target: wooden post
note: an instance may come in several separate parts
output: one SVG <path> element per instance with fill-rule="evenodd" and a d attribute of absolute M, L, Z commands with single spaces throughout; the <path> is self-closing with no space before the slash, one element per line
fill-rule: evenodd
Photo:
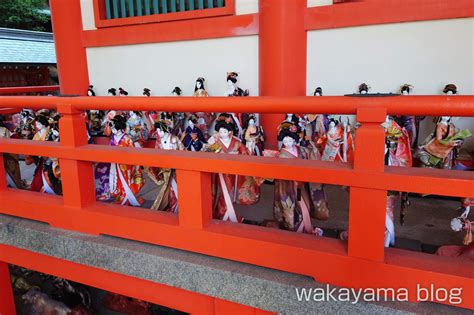
<path fill-rule="evenodd" d="M 9 270 L 8 268 L 8 264 L 0 261 L 0 315 L 14 315 L 16 314 L 14 298 L 12 287 Z"/>
<path fill-rule="evenodd" d="M 354 257 L 378 261 L 384 261 L 384 241 L 386 210 L 386 196 L 387 192 L 383 190 L 370 189 L 355 187 L 350 187 L 349 210 L 349 228 L 348 255 Z M 386 113 L 386 109 L 366 109 L 362 108 L 357 111 L 357 121 L 363 125 L 356 130 L 356 144 L 354 160 L 354 169 L 370 170 L 374 172 L 384 172 L 384 152 L 385 134 L 384 130 L 380 125 L 385 121 Z"/>
<path fill-rule="evenodd" d="M 201 229 L 212 220 L 211 180 L 211 174 L 197 171 L 177 170 L 178 195 L 179 209 L 179 225 L 193 228 Z"/>

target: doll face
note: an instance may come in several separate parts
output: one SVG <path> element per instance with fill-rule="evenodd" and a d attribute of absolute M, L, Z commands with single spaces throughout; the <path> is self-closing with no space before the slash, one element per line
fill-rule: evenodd
<path fill-rule="evenodd" d="M 196 81 L 196 87 L 199 89 L 203 88 L 202 87 L 202 85 L 200 81 Z"/>
<path fill-rule="evenodd" d="M 234 85 L 234 84 L 231 80 L 227 80 L 228 86 L 233 87 Z"/>
<path fill-rule="evenodd" d="M 220 128 L 219 131 L 219 135 L 221 139 L 228 139 L 230 136 L 230 131 L 228 131 L 228 130 L 224 128 Z"/>
<path fill-rule="evenodd" d="M 255 120 L 254 119 L 250 119 L 248 124 L 250 125 L 248 126 L 254 126 L 255 124 Z"/>
<path fill-rule="evenodd" d="M 44 128 L 45 126 L 38 121 L 36 121 L 35 124 L 36 129 L 39 130 Z"/>
<path fill-rule="evenodd" d="M 405 90 L 402 92 L 402 95 L 409 95 L 409 91 Z"/>
<path fill-rule="evenodd" d="M 329 128 L 332 129 L 335 127 L 335 122 L 333 121 L 332 120 L 329 124 Z"/>
<path fill-rule="evenodd" d="M 293 147 L 294 147 L 295 143 L 295 140 L 291 137 L 288 136 L 283 138 L 283 144 L 285 148 L 289 149 Z"/>
<path fill-rule="evenodd" d="M 450 119 L 452 117 L 448 116 L 442 116 L 441 121 L 447 123 Z"/>
<path fill-rule="evenodd" d="M 157 134 L 161 137 L 159 138 L 163 138 L 165 136 L 165 132 L 161 129 L 157 129 Z"/>
<path fill-rule="evenodd" d="M 451 91 L 449 91 L 445 94 L 448 95 L 453 95 L 453 92 Z"/>
<path fill-rule="evenodd" d="M 172 94 L 172 96 L 178 96 L 176 92 L 173 91 Z"/>

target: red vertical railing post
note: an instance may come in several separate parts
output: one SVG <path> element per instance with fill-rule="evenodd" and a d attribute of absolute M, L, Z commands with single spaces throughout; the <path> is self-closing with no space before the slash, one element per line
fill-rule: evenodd
<path fill-rule="evenodd" d="M 95 190 L 92 165 L 91 162 L 85 161 L 65 159 L 60 159 L 59 161 L 64 202 L 64 206 L 79 209 L 95 203 Z M 63 104 L 58 104 L 58 111 L 62 116 L 59 122 L 60 136 L 60 145 L 65 147 L 74 148 L 88 144 L 85 118 L 82 112 L 75 110 L 71 105 Z M 77 228 L 77 224 L 83 224 L 76 218 L 72 218 L 65 214 L 58 214 L 58 222 L 52 223 L 61 227 L 69 227 L 70 229 L 83 230 L 83 228 Z"/>
<path fill-rule="evenodd" d="M 387 192 L 383 190 L 370 189 L 355 187 L 351 187 L 349 201 L 349 226 L 348 255 L 354 257 L 378 261 L 384 261 L 384 238 L 386 211 L 386 196 Z M 362 125 L 356 130 L 354 165 L 354 169 L 375 172 L 384 172 L 384 153 L 385 133 L 381 125 L 385 120 L 386 114 L 386 110 L 382 108 L 370 109 L 362 108 L 357 110 L 357 121 Z"/>
<path fill-rule="evenodd" d="M 4 190 L 7 186 L 7 182 L 6 177 L 7 175 L 4 162 L 4 153 L 0 152 L 0 191 Z"/>
<path fill-rule="evenodd" d="M 211 174 L 197 171 L 177 170 L 178 195 L 179 209 L 179 222 L 180 226 L 200 229 L 210 222 L 212 218 L 211 182 Z"/>
<path fill-rule="evenodd" d="M 16 315 L 15 307 L 14 298 L 8 265 L 7 263 L 0 261 L 0 315 Z"/>

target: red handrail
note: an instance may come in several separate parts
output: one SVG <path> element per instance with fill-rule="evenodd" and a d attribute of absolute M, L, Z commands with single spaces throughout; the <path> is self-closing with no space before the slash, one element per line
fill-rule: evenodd
<path fill-rule="evenodd" d="M 9 139 L 0 139 L 0 151 L 56 157 L 60 159 L 63 193 L 63 197 L 8 189 L 4 181 L 0 185 L 0 212 L 21 217 L 47 222 L 54 226 L 94 234 L 105 234 L 177 248 L 311 276 L 319 281 L 347 287 L 394 288 L 408 288 L 410 300 L 416 300 L 417 285 L 428 287 L 432 284 L 443 288 L 463 287 L 463 301 L 459 306 L 474 309 L 474 301 L 467 298 L 474 295 L 473 267 L 470 263 L 427 254 L 383 247 L 387 190 L 406 191 L 474 198 L 474 176 L 469 172 L 389 167 L 384 166 L 384 130 L 380 126 L 387 114 L 474 116 L 474 96 L 405 96 L 401 97 L 299 97 L 285 98 L 263 97 L 234 98 L 140 97 L 0 97 L 0 107 L 56 108 L 63 116 L 60 122 L 61 143 L 56 143 Z M 296 166 L 290 160 L 226 155 L 198 152 L 166 151 L 151 149 L 120 148 L 101 145 L 88 145 L 83 111 L 89 109 L 192 111 L 287 113 L 327 113 L 356 114 L 360 126 L 356 132 L 356 147 L 353 165 L 313 161 L 299 161 Z M 226 222 L 211 220 L 210 173 L 229 173 L 350 186 L 349 230 L 350 236 L 348 244 L 338 240 Z M 180 213 L 177 217 L 166 213 L 99 203 L 95 201 L 91 168 L 93 163 L 99 161 L 175 168 L 180 189 L 179 204 Z M 0 167 L 0 178 L 4 178 L 5 171 Z"/>

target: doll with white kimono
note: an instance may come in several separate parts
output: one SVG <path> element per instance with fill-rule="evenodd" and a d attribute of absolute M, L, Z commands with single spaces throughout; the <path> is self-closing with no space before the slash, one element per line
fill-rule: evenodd
<path fill-rule="evenodd" d="M 140 206 L 144 200 L 140 199 L 135 196 L 144 185 L 144 179 L 140 168 L 129 165 L 114 163 L 112 163 L 110 167 L 110 172 L 109 185 L 110 193 L 116 203 L 123 205 Z M 124 147 L 135 147 L 131 138 L 126 132 L 127 124 L 125 118 L 121 115 L 116 115 L 109 123 L 112 134 L 110 142 L 110 145 Z"/>

